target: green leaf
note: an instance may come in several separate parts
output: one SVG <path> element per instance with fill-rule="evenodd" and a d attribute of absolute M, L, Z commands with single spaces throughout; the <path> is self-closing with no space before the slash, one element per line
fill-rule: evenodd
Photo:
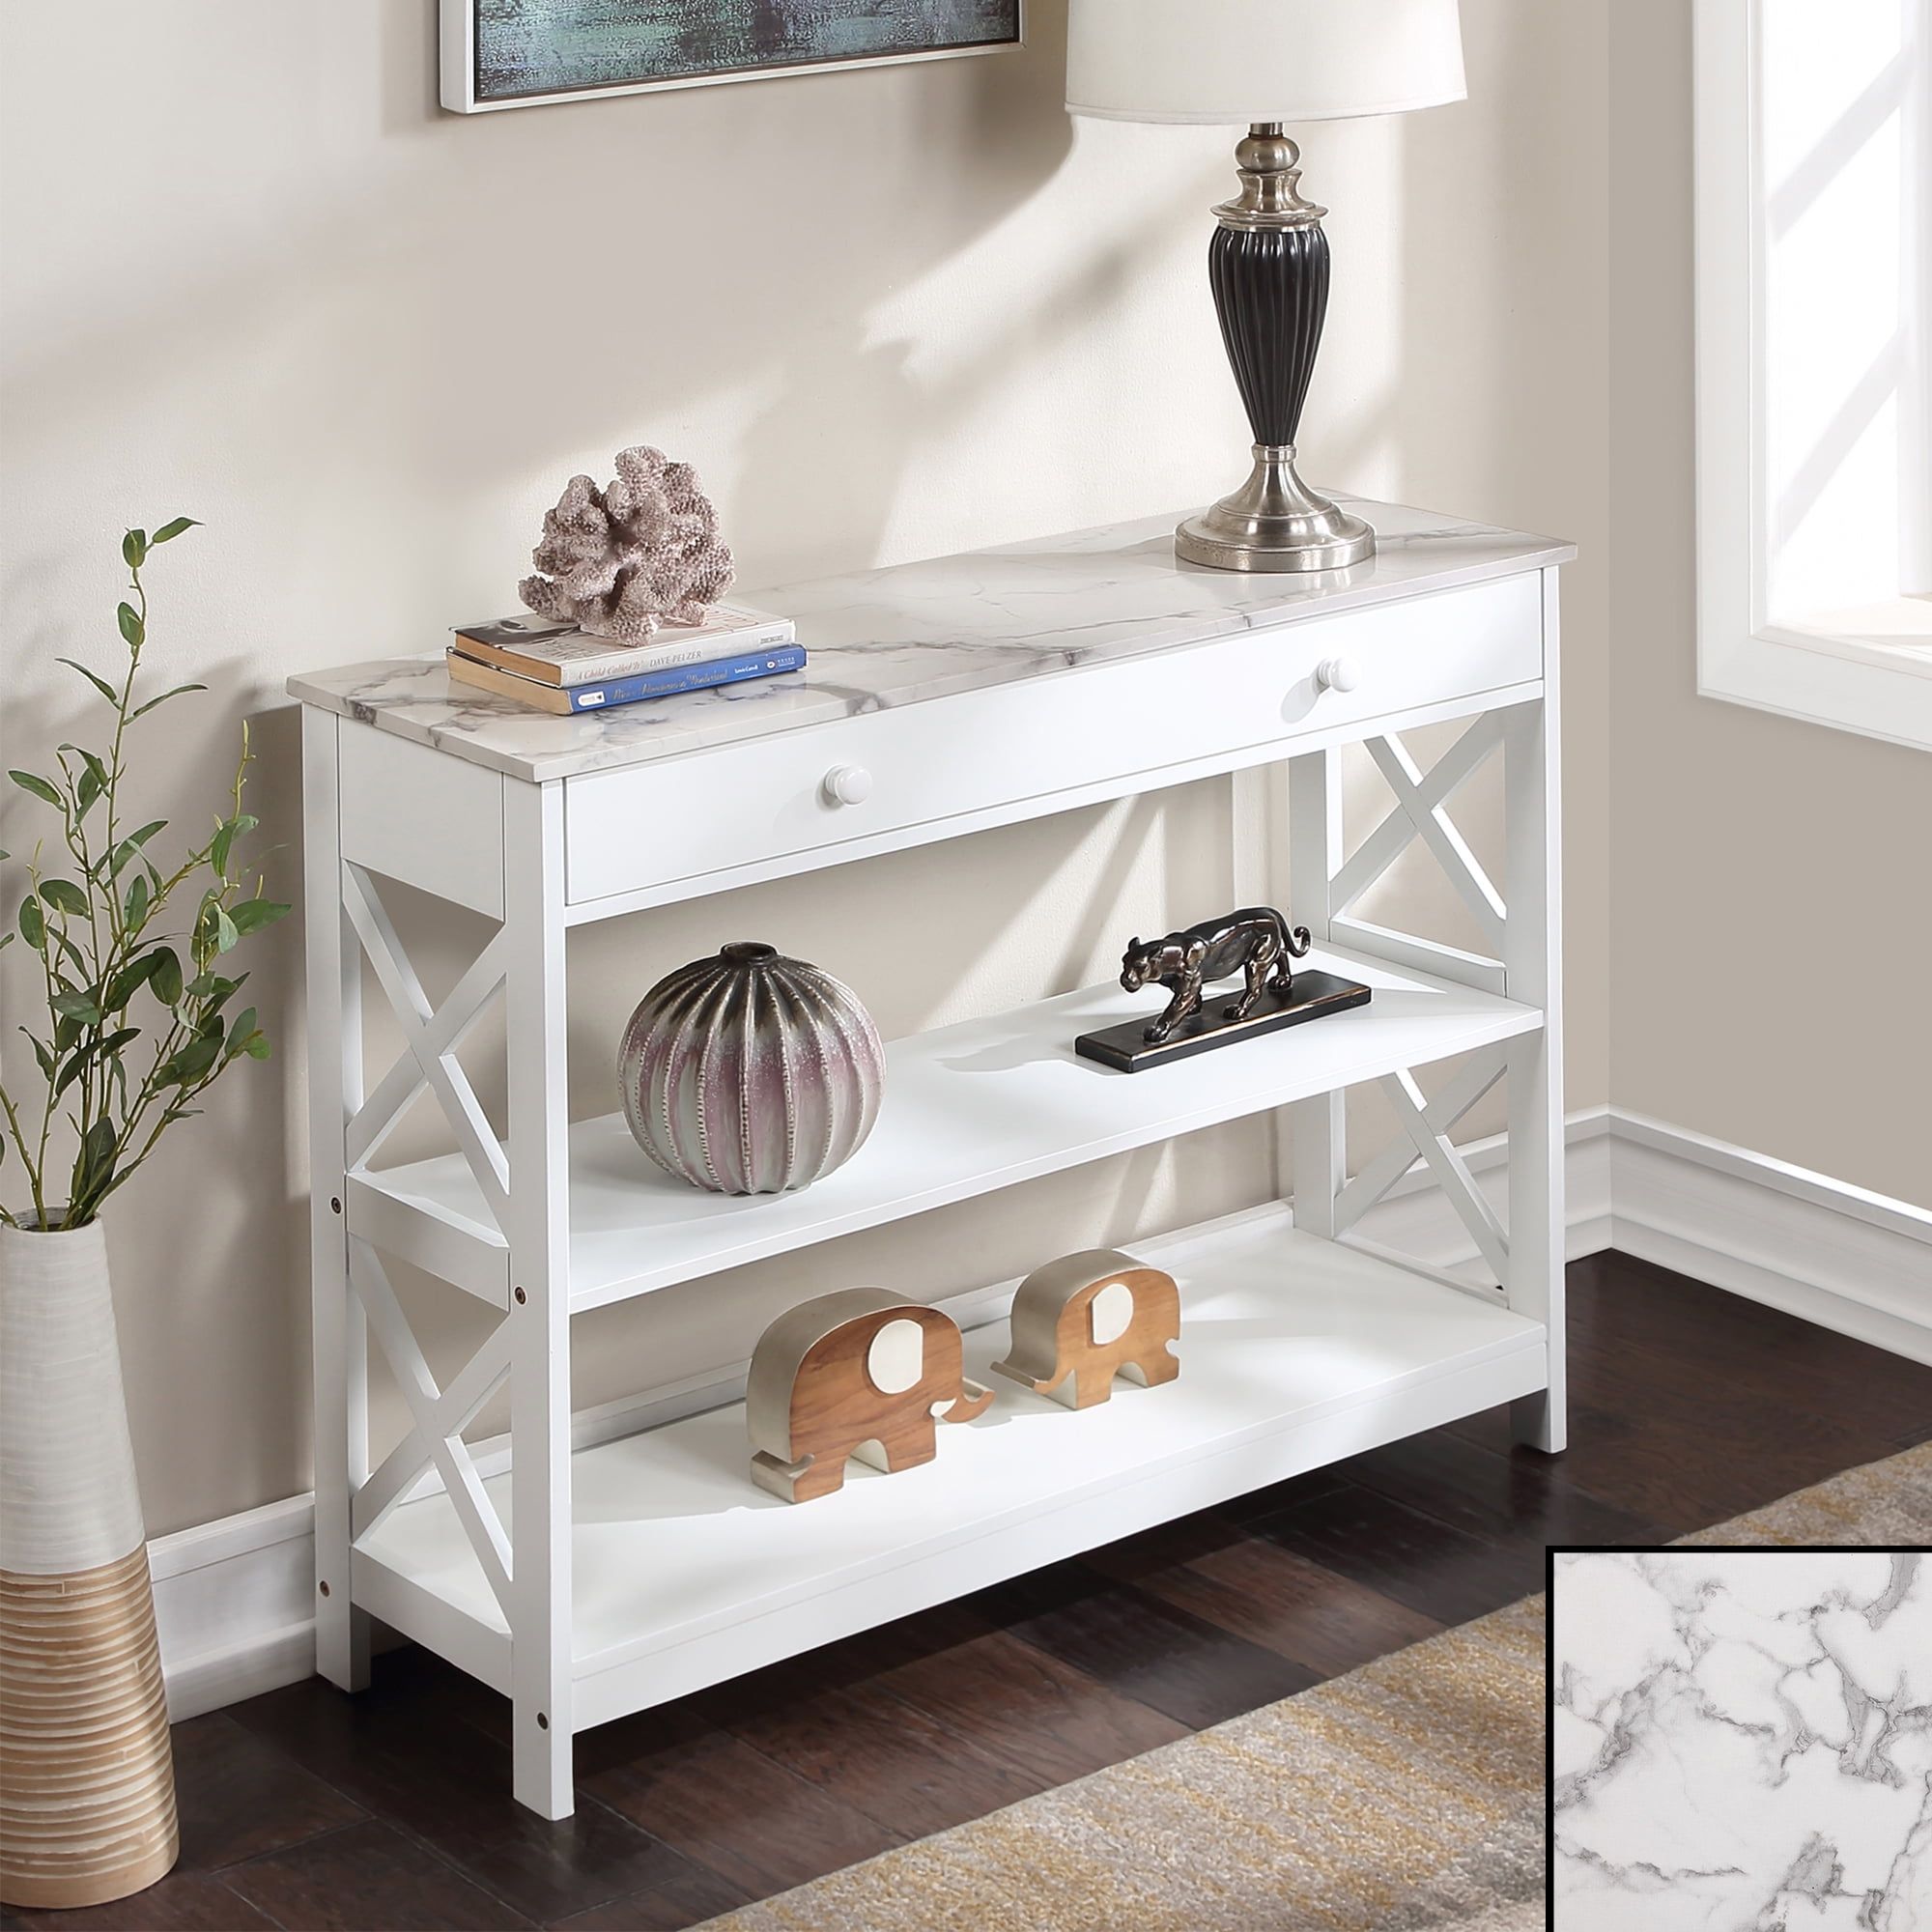
<path fill-rule="evenodd" d="M 134 527 L 125 532 L 122 550 L 124 560 L 130 569 L 138 568 L 143 561 L 148 545 L 148 541 L 145 531 Z"/>
<path fill-rule="evenodd" d="M 124 924 L 128 930 L 138 932 L 146 918 L 149 902 L 148 883 L 144 874 L 136 873 L 125 896 L 123 907 Z"/>
<path fill-rule="evenodd" d="M 57 1019 L 53 1038 L 55 1053 L 67 1053 L 79 1041 L 82 1031 L 81 1023 L 73 1017 L 63 1015 Z"/>
<path fill-rule="evenodd" d="M 30 773 L 14 770 L 8 774 L 14 783 L 44 803 L 60 808 L 63 803 L 60 792 L 45 779 Z"/>
<path fill-rule="evenodd" d="M 71 1058 L 62 1069 L 53 1089 L 53 1095 L 57 1098 L 93 1065 L 110 1062 L 130 1042 L 139 1037 L 140 1029 L 128 1028 L 119 1030 L 97 1041 L 92 1042 Z"/>
<path fill-rule="evenodd" d="M 178 1005 L 183 995 L 183 981 L 181 965 L 178 957 L 171 948 L 164 947 L 159 950 L 151 979 L 152 989 L 164 1006 L 172 1008 Z"/>
<path fill-rule="evenodd" d="M 39 889 L 41 897 L 47 903 L 65 914 L 85 917 L 88 912 L 88 898 L 74 883 L 63 879 L 43 880 Z"/>
<path fill-rule="evenodd" d="M 44 951 L 44 920 L 38 900 L 30 895 L 21 901 L 18 916 L 19 931 L 24 940 L 36 952 Z"/>
<path fill-rule="evenodd" d="M 228 875 L 228 862 L 234 839 L 255 830 L 259 822 L 252 814 L 241 813 L 222 822 L 211 845 L 211 861 L 218 874 L 225 879 Z"/>
<path fill-rule="evenodd" d="M 117 607 L 117 621 L 122 636 L 130 646 L 137 648 L 143 643 L 145 637 L 145 627 L 142 619 L 129 604 L 124 601 Z"/>
<path fill-rule="evenodd" d="M 0 934 L 0 950 L 4 950 L 6 946 L 12 943 L 15 936 L 14 932 L 8 931 Z"/>
<path fill-rule="evenodd" d="M 25 1027 L 21 1026 L 18 1030 L 29 1038 L 43 1076 L 49 1083 L 55 1078 L 56 1063 L 54 1053 Z"/>
<path fill-rule="evenodd" d="M 240 932 L 235 921 L 226 908 L 216 905 L 211 908 L 215 936 L 216 952 L 225 952 L 233 949 L 239 942 Z"/>
<path fill-rule="evenodd" d="M 106 788 L 108 774 L 106 764 L 99 754 L 71 743 L 64 743 L 57 748 L 61 757 L 62 772 L 73 793 L 76 819 L 83 818 L 91 806 Z M 77 782 L 66 760 L 69 753 L 80 758 L 82 769 Z"/>
<path fill-rule="evenodd" d="M 157 1085 L 186 1086 L 199 1079 L 213 1065 L 222 1046 L 223 1037 L 218 1026 L 215 1033 L 199 1035 L 166 1062 L 157 1076 Z"/>
<path fill-rule="evenodd" d="M 210 972 L 199 975 L 185 989 L 187 997 L 202 1003 L 203 1009 L 202 1024 L 206 1026 L 207 1018 L 216 1012 L 249 977 L 246 972 L 231 980 Z"/>
<path fill-rule="evenodd" d="M 101 1009 L 90 992 L 71 991 L 55 994 L 50 1003 L 54 1011 L 87 1025 L 98 1025 L 103 1016 Z"/>
<path fill-rule="evenodd" d="M 225 1058 L 232 1059 L 244 1050 L 246 1042 L 257 1031 L 257 1010 L 250 1007 L 237 1016 L 228 1032 L 225 1048 Z"/>
<path fill-rule="evenodd" d="M 293 910 L 291 905 L 261 898 L 239 902 L 232 910 L 232 923 L 238 933 L 249 933 L 263 928 L 288 915 Z"/>
<path fill-rule="evenodd" d="M 106 681 L 85 666 L 70 658 L 61 658 L 56 661 L 76 669 L 110 703 L 119 707 L 120 694 Z"/>
<path fill-rule="evenodd" d="M 171 520 L 156 530 L 149 541 L 153 547 L 169 541 L 191 527 L 200 526 L 198 520 L 183 516 Z"/>
<path fill-rule="evenodd" d="M 119 842 L 114 849 L 110 866 L 110 877 L 117 879 L 128 863 L 154 835 L 165 828 L 168 821 L 158 820 L 148 823 Z"/>
<path fill-rule="evenodd" d="M 111 1178 L 117 1136 L 113 1122 L 104 1115 L 89 1127 L 83 1139 L 76 1171 L 79 1178 L 76 1187 L 76 1195 L 83 1198 L 99 1193 Z"/>
<path fill-rule="evenodd" d="M 122 1010 L 139 988 L 151 978 L 159 962 L 159 952 L 148 952 L 124 965 L 109 980 L 101 1004 L 105 1011 L 112 1012 Z"/>
<path fill-rule="evenodd" d="M 207 690 L 207 686 L 200 683 L 187 683 L 171 689 L 141 704 L 128 714 L 128 723 L 133 722 L 150 711 L 173 697 L 186 693 Z"/>
<path fill-rule="evenodd" d="M 244 1051 L 249 1057 L 258 1061 L 265 1061 L 272 1057 L 272 1044 L 265 1034 L 259 1031 L 244 1043 Z"/>

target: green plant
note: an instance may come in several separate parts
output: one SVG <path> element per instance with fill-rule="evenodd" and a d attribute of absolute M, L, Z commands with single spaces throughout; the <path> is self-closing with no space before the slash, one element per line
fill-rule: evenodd
<path fill-rule="evenodd" d="M 12 782 L 59 814 L 66 858 L 52 875 L 43 866 L 43 839 L 26 864 L 28 889 L 18 908 L 17 936 L 39 958 L 47 1016 L 44 1035 L 22 1025 L 45 1088 L 37 1123 L 23 1124 L 24 1101 L 0 1082 L 0 1164 L 12 1147 L 27 1175 L 33 1226 L 79 1226 L 94 1219 L 104 1200 L 142 1165 L 168 1125 L 200 1111 L 189 1104 L 240 1057 L 266 1059 L 270 1049 L 252 1007 L 228 1019 L 223 1009 L 248 978 L 216 969 L 241 940 L 284 917 L 292 908 L 265 897 L 259 877 L 251 891 L 236 862 L 236 847 L 258 824 L 242 807 L 250 752 L 245 723 L 227 812 L 217 816 L 212 836 L 163 874 L 150 849 L 168 822 L 159 818 L 124 831 L 121 798 L 129 725 L 169 700 L 206 686 L 183 684 L 136 704 L 133 692 L 147 635 L 148 604 L 141 572 L 152 552 L 196 525 L 179 516 L 153 532 L 129 529 L 121 544 L 132 601 L 121 601 L 116 616 L 128 662 L 117 685 L 71 659 L 64 659 L 112 709 L 112 738 L 104 753 L 68 742 L 56 750 L 58 777 L 14 769 Z M 64 1200 L 48 1201 L 48 1180 L 63 1151 L 49 1146 L 57 1116 L 72 1129 L 71 1168 Z M 0 1207 L 0 1221 L 21 1227 L 22 1215 Z M 130 1065 L 141 1040 L 142 1073 Z"/>

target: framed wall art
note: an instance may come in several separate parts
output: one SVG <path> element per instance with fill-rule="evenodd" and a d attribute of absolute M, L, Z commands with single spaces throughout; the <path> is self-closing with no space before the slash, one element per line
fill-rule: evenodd
<path fill-rule="evenodd" d="M 445 109 L 469 113 L 618 94 L 1002 50 L 1021 44 L 1023 0 L 441 0 L 440 99 Z"/>

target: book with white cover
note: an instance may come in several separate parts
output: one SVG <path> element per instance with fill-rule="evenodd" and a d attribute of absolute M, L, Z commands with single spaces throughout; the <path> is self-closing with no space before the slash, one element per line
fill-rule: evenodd
<path fill-rule="evenodd" d="M 526 678 L 563 687 L 606 682 L 653 670 L 701 663 L 791 642 L 795 634 L 791 618 L 723 603 L 710 606 L 706 623 L 696 626 L 667 624 L 645 643 L 634 644 L 583 633 L 575 626 L 529 612 L 455 628 L 463 654 Z"/>

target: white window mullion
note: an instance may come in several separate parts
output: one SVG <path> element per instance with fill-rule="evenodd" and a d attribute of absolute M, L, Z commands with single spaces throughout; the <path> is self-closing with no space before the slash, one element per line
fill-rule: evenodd
<path fill-rule="evenodd" d="M 1932 379 L 1927 370 L 1932 171 L 1925 166 L 1932 103 L 1932 0 L 1852 0 L 1826 10 L 1800 0 L 1702 0 L 1694 11 L 1699 690 L 1705 694 L 1919 747 L 1932 741 Z"/>

